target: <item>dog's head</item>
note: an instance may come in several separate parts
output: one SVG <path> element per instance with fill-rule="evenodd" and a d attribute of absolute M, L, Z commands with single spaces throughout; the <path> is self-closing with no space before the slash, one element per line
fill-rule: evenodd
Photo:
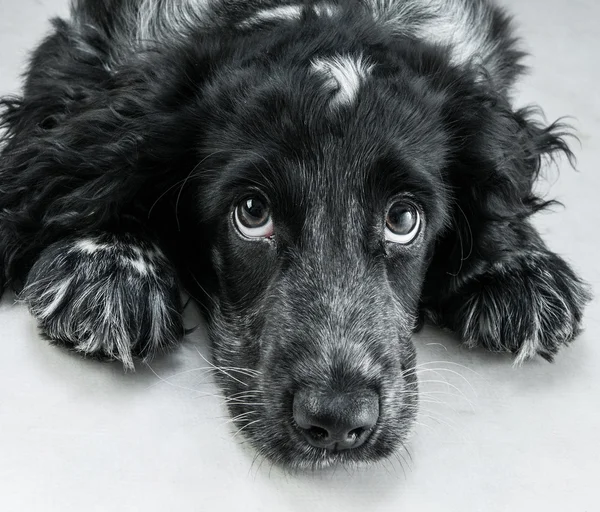
<path fill-rule="evenodd" d="M 484 218 L 514 217 L 534 206 L 526 201 L 545 141 L 545 132 L 516 112 L 476 74 L 451 68 L 445 52 L 399 39 L 357 47 L 353 33 L 348 36 L 346 47 L 338 41 L 317 41 L 308 49 L 299 33 L 288 37 L 271 53 L 258 49 L 254 57 L 221 70 L 205 83 L 191 110 L 203 126 L 196 139 L 194 164 L 179 215 L 189 225 L 186 234 L 192 279 L 209 288 L 210 330 L 221 383 L 238 426 L 261 452 L 275 461 L 294 466 L 318 466 L 336 462 L 376 460 L 393 452 L 405 439 L 416 413 L 417 385 L 414 348 L 411 340 L 426 277 L 435 258 L 438 273 L 446 274 L 463 265 L 466 221 L 471 238 L 485 232 Z"/>
<path fill-rule="evenodd" d="M 436 238 L 447 223 L 448 192 L 441 173 L 445 164 L 449 136 L 442 120 L 444 99 L 440 91 L 424 85 L 398 62 L 388 61 L 384 55 L 333 52 L 302 58 L 289 55 L 278 64 L 260 62 L 220 74 L 204 88 L 201 103 L 204 130 L 198 148 L 198 162 L 187 203 L 192 205 L 185 217 L 201 220 L 189 233 L 201 232 L 215 280 L 211 288 L 210 323 L 215 363 L 223 369 L 218 375 L 237 425 L 265 455 L 278 462 L 296 466 L 318 466 L 337 461 L 369 461 L 392 453 L 406 438 L 417 410 L 417 383 L 412 332 L 416 324 L 421 289 Z M 202 281 L 208 268 L 191 263 L 195 279 Z"/>

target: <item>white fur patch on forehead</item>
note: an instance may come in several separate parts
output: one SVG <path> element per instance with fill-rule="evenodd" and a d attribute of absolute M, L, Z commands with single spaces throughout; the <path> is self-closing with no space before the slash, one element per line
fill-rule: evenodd
<path fill-rule="evenodd" d="M 331 101 L 332 106 L 345 105 L 349 105 L 353 103 L 357 96 L 361 85 L 369 76 L 374 66 L 364 59 L 362 55 L 355 56 L 351 55 L 340 55 L 328 58 L 320 58 L 313 61 L 312 68 L 316 73 L 324 78 L 326 89 L 336 93 Z"/>

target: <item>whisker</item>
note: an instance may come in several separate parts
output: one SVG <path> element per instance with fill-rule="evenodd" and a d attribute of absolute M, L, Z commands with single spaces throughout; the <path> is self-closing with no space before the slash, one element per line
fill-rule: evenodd
<path fill-rule="evenodd" d="M 176 378 L 180 376 L 192 373 L 200 372 L 209 373 L 219 371 L 215 368 L 209 367 L 201 367 L 199 368 L 195 368 L 182 371 L 176 373 L 162 378 L 160 382 L 166 382 Z M 251 374 L 252 370 L 240 368 L 230 367 L 223 367 L 224 370 L 240 373 L 249 376 L 257 376 L 252 373 Z M 150 386 L 150 388 L 161 383 L 159 382 Z"/>
<path fill-rule="evenodd" d="M 248 385 L 247 383 L 240 380 L 233 376 L 225 370 L 222 369 L 205 358 L 197 348 L 196 351 L 200 357 L 212 367 L 216 369 L 233 380 L 245 386 L 249 386 Z"/>
<path fill-rule="evenodd" d="M 249 390 L 246 390 L 234 393 L 228 396 L 232 397 L 240 395 L 255 394 L 261 394 L 264 392 L 260 389 L 253 389 Z"/>
<path fill-rule="evenodd" d="M 242 400 L 238 401 L 234 400 L 235 401 L 226 401 L 227 404 L 241 405 L 248 406 L 266 406 L 266 402 L 246 402 Z"/>
<path fill-rule="evenodd" d="M 443 418 L 429 410 L 427 412 L 431 414 L 426 414 L 419 410 L 419 416 L 423 418 L 427 418 L 445 426 L 457 433 L 461 434 L 462 437 L 462 432 L 458 428 L 458 426 L 447 417 L 443 417 Z"/>
<path fill-rule="evenodd" d="M 213 152 L 212 152 L 197 163 L 187 176 L 182 184 L 176 199 L 175 208 L 175 212 L 176 220 L 178 231 L 181 231 L 178 213 L 178 208 L 180 199 L 184 188 L 191 175 L 207 160 L 213 156 L 217 154 L 222 152 L 222 150 L 218 150 Z"/>
<path fill-rule="evenodd" d="M 259 412 L 251 410 L 253 411 L 248 411 L 244 413 L 242 413 L 223 422 L 223 425 L 227 425 L 235 422 L 242 419 L 251 414 L 256 414 Z"/>
<path fill-rule="evenodd" d="M 188 272 L 189 274 L 192 278 L 201 291 L 204 293 L 208 300 L 212 303 L 214 307 L 218 307 L 220 305 L 219 304 L 215 298 L 211 296 L 199 282 L 195 275 L 194 275 L 188 267 Z M 197 299 L 195 300 L 200 303 L 202 302 Z"/>
<path fill-rule="evenodd" d="M 166 195 L 177 186 L 179 185 L 187 179 L 187 177 L 180 180 L 170 186 L 162 193 L 160 195 L 153 203 L 150 208 L 148 212 L 148 217 L 146 218 L 150 219 L 153 210 L 163 197 Z"/>
<path fill-rule="evenodd" d="M 415 423 L 413 424 L 420 427 L 424 427 L 428 429 L 433 432 L 435 432 L 435 431 L 432 426 L 415 420 L 413 423 Z"/>
<path fill-rule="evenodd" d="M 472 408 L 475 409 L 473 402 L 469 399 L 461 389 L 454 385 L 444 380 L 428 380 L 423 382 L 420 384 L 425 384 L 429 383 L 434 384 L 442 384 L 447 386 L 457 391 L 460 395 L 453 395 L 458 397 L 459 396 L 472 406 Z M 430 391 L 433 393 L 440 393 L 440 391 Z"/>
<path fill-rule="evenodd" d="M 394 457 L 398 462 L 402 470 L 405 481 L 407 479 L 406 468 L 405 470 L 406 459 L 402 456 L 400 452 L 394 452 Z M 391 464 L 393 465 L 391 466 L 395 468 L 395 464 Z"/>
<path fill-rule="evenodd" d="M 411 463 L 414 463 L 412 456 L 408 448 L 402 440 L 400 442 L 403 449 L 407 454 L 409 458 Z"/>
<path fill-rule="evenodd" d="M 242 431 L 248 427 L 261 421 L 260 417 L 259 419 L 247 423 L 239 429 L 236 432 L 233 436 L 233 438 L 236 438 Z"/>
<path fill-rule="evenodd" d="M 162 377 L 153 369 L 149 363 L 145 363 L 152 373 L 158 378 L 160 382 L 151 385 L 146 389 L 150 389 L 155 386 L 161 383 L 164 383 L 175 388 L 188 391 L 191 391 L 197 394 L 199 390 L 185 386 L 178 385 L 173 383 L 166 379 Z M 215 395 L 205 395 L 208 396 L 213 396 L 218 397 Z M 222 396 L 217 398 L 223 398 Z"/>
<path fill-rule="evenodd" d="M 437 368 L 433 369 L 427 368 L 420 368 L 414 373 L 417 375 L 422 372 L 432 372 L 436 373 L 442 377 L 439 372 L 443 371 L 457 376 L 463 380 L 469 387 L 475 396 L 477 396 L 477 393 L 475 389 L 468 379 L 461 374 L 453 370 L 445 368 Z"/>
<path fill-rule="evenodd" d="M 465 369 L 473 373 L 479 377 L 483 376 L 471 368 L 468 367 L 464 365 L 455 362 L 449 361 L 445 361 L 441 360 L 439 361 L 430 361 L 419 364 L 414 367 L 418 368 L 433 364 L 445 364 L 457 366 L 461 368 Z"/>

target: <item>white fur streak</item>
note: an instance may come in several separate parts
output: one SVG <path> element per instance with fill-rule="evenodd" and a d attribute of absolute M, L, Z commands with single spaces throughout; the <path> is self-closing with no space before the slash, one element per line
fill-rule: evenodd
<path fill-rule="evenodd" d="M 143 0 L 137 12 L 137 40 L 143 42 L 160 40 L 169 37 L 185 36 L 192 30 L 209 22 L 212 0 Z"/>
<path fill-rule="evenodd" d="M 164 330 L 164 325 L 166 324 L 168 316 L 167 311 L 167 306 L 160 294 L 157 290 L 151 290 L 148 298 L 152 313 L 151 318 L 151 324 L 149 344 L 153 347 L 159 347 L 162 343 L 162 337 Z"/>
<path fill-rule="evenodd" d="M 428 6 L 433 16 L 432 20 L 421 25 L 417 31 L 419 36 L 434 43 L 451 46 L 452 50 L 453 61 L 458 64 L 466 64 L 478 56 L 486 48 L 486 33 L 476 29 L 485 24 L 484 11 L 477 11 L 466 7 L 463 2 L 455 0 L 451 1 L 431 0 Z"/>
<path fill-rule="evenodd" d="M 520 366 L 527 360 L 548 352 L 548 346 L 557 346 L 569 341 L 573 337 L 575 329 L 574 313 L 557 286 L 552 275 L 544 268 L 545 264 L 544 257 L 532 256 L 529 262 L 529 269 L 536 269 L 531 281 L 514 288 L 513 294 L 523 294 L 522 298 L 528 305 L 527 313 L 517 316 L 512 308 L 518 298 L 510 296 L 510 285 L 505 291 L 488 293 L 484 299 L 482 295 L 473 295 L 465 305 L 463 325 L 460 333 L 466 345 L 471 348 L 478 346 L 483 338 L 494 345 L 487 348 L 509 352 L 517 343 L 519 347 L 514 362 L 515 366 Z M 511 332 L 522 335 L 522 339 L 508 340 L 502 339 L 502 325 L 508 323 L 512 324 Z"/>
<path fill-rule="evenodd" d="M 300 20 L 306 6 L 300 4 L 298 5 L 287 5 L 259 11 L 239 24 L 240 27 L 251 27 L 265 22 L 282 21 L 287 21 Z M 340 12 L 338 7 L 328 3 L 313 5 L 313 11 L 319 16 L 333 17 Z"/>
<path fill-rule="evenodd" d="M 87 238 L 73 241 L 44 266 L 46 277 L 32 281 L 23 291 L 23 296 L 33 315 L 41 321 L 47 334 L 54 339 L 70 342 L 75 350 L 88 355 L 101 354 L 121 361 L 127 370 L 134 370 L 132 351 L 135 343 L 146 342 L 145 353 L 151 355 L 170 338 L 172 312 L 167 303 L 170 284 L 158 270 L 166 261 L 159 248 L 147 242 L 139 243 L 132 239 L 105 236 L 101 238 Z M 150 322 L 149 337 L 143 340 L 138 339 L 142 321 Z M 77 257 L 77 263 L 73 270 L 68 270 L 63 257 L 65 253 L 71 258 Z M 115 272 L 115 265 L 119 266 L 119 271 Z"/>
<path fill-rule="evenodd" d="M 515 359 L 515 367 L 523 364 L 526 360 L 534 357 L 543 346 L 540 339 L 544 334 L 558 339 L 569 340 L 573 335 L 573 313 L 565 300 L 556 289 L 552 277 L 546 270 L 541 273 L 544 279 L 540 281 L 541 286 L 535 295 L 531 297 L 534 307 L 532 312 L 533 322 L 532 335 L 524 341 Z M 562 328 L 559 332 L 549 332 L 552 326 L 546 325 L 545 319 L 551 319 L 558 320 Z"/>
<path fill-rule="evenodd" d="M 442 45 L 451 48 L 452 59 L 455 64 L 460 65 L 466 64 L 478 58 L 486 59 L 494 50 L 493 44 L 487 40 L 487 31 L 482 28 L 491 24 L 491 7 L 483 2 L 467 0 L 428 0 L 400 2 L 396 0 L 369 0 L 372 7 L 375 18 L 389 25 L 397 32 L 415 36 L 423 39 L 433 44 Z"/>
<path fill-rule="evenodd" d="M 122 266 L 132 268 L 138 272 L 142 277 L 155 272 L 155 267 L 151 262 L 163 257 L 161 251 L 155 247 L 143 249 L 137 246 L 129 244 L 125 246 L 117 242 L 113 243 L 101 243 L 94 239 L 90 238 L 77 241 L 73 246 L 72 252 L 80 252 L 89 255 L 94 255 L 104 251 L 114 251 L 119 252 L 126 248 L 134 252 L 135 257 L 130 257 L 120 254 L 116 261 Z"/>
<path fill-rule="evenodd" d="M 127 335 L 123 327 L 126 321 L 123 306 L 124 299 L 118 285 L 109 279 L 94 283 L 84 290 L 80 298 L 70 303 L 64 301 L 66 294 L 73 285 L 74 278 L 69 278 L 45 289 L 37 298 L 36 302 L 30 302 L 30 308 L 33 314 L 39 319 L 49 321 L 60 305 L 68 307 L 68 313 L 56 316 L 55 320 L 47 324 L 48 334 L 54 337 L 67 338 L 73 341 L 73 348 L 80 353 L 89 354 L 103 353 L 112 358 L 120 360 L 127 369 L 134 369 L 132 353 L 132 341 Z M 83 308 L 87 298 L 87 308 L 92 304 L 102 309 L 100 314 L 94 315 Z M 50 304 L 46 303 L 50 298 Z"/>
<path fill-rule="evenodd" d="M 288 5 L 259 11 L 251 17 L 240 23 L 240 26 L 252 26 L 264 22 L 275 21 L 296 20 L 301 18 L 303 7 L 302 5 Z"/>
<path fill-rule="evenodd" d="M 96 240 L 92 239 L 82 239 L 75 243 L 73 248 L 77 251 L 83 252 L 90 255 L 94 254 L 100 251 L 109 250 L 113 248 L 113 246 L 106 244 L 99 244 Z"/>
<path fill-rule="evenodd" d="M 97 290 L 101 298 L 99 304 L 103 304 L 103 313 L 100 317 L 101 321 L 100 325 L 81 325 L 78 334 L 79 341 L 75 347 L 77 351 L 87 354 L 103 352 L 122 361 L 124 366 L 128 369 L 134 368 L 131 350 L 131 343 L 123 329 L 125 319 L 122 306 L 122 298 L 117 287 L 113 287 L 109 294 L 106 289 Z"/>
<path fill-rule="evenodd" d="M 142 257 L 134 258 L 123 257 L 122 256 L 120 260 L 122 265 L 133 268 L 135 270 L 142 276 L 148 275 L 150 273 L 154 273 L 154 268 L 152 264 L 147 261 Z"/>
<path fill-rule="evenodd" d="M 361 84 L 368 78 L 374 66 L 370 64 L 364 59 L 362 55 L 355 56 L 349 55 L 340 55 L 330 58 L 322 58 L 314 60 L 312 64 L 313 70 L 325 79 L 325 86 L 329 89 L 336 92 L 331 102 L 333 106 L 344 105 L 350 105 L 356 100 Z"/>
<path fill-rule="evenodd" d="M 40 295 L 40 299 L 44 301 L 50 298 L 50 302 L 43 307 L 37 309 L 36 316 L 41 319 L 49 318 L 60 306 L 62 304 L 72 282 L 73 278 L 68 278 L 68 279 L 54 283 L 46 288 L 44 290 Z"/>
<path fill-rule="evenodd" d="M 327 3 L 322 4 L 314 5 L 314 9 L 318 16 L 323 16 L 333 17 L 338 14 L 339 14 L 340 10 L 339 6 Z"/>

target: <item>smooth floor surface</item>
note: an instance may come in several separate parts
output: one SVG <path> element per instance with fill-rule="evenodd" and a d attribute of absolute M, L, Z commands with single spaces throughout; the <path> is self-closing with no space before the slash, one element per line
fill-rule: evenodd
<path fill-rule="evenodd" d="M 202 326 L 177 352 L 131 374 L 124 374 L 119 366 L 88 361 L 43 342 L 25 308 L 6 296 L 0 308 L 0 511 L 276 511 L 280 512 L 355 511 L 560 511 L 591 512 L 599 510 L 598 485 L 600 478 L 600 303 L 595 300 L 587 310 L 584 334 L 551 365 L 539 359 L 514 369 L 510 357 L 461 348 L 454 337 L 429 327 L 416 337 L 421 367 L 422 409 L 408 453 L 371 467 L 350 471 L 343 468 L 318 473 L 288 474 L 258 458 L 230 423 L 207 368 L 208 347 Z M 596 291 L 600 288 L 599 247 L 600 195 L 600 68 L 598 64 L 600 4 L 592 0 L 511 0 L 506 2 L 516 15 L 527 47 L 534 56 L 528 60 L 534 71 L 523 82 L 516 103 L 539 102 L 550 119 L 568 114 L 574 117 L 582 145 L 575 144 L 579 172 L 573 172 L 563 163 L 561 176 L 552 168 L 541 187 L 567 207 L 537 217 L 536 222 L 551 247 L 568 258 Z M 67 0 L 0 0 L 0 95 L 17 91 L 27 52 L 46 31 L 48 16 L 67 12 Z"/>

